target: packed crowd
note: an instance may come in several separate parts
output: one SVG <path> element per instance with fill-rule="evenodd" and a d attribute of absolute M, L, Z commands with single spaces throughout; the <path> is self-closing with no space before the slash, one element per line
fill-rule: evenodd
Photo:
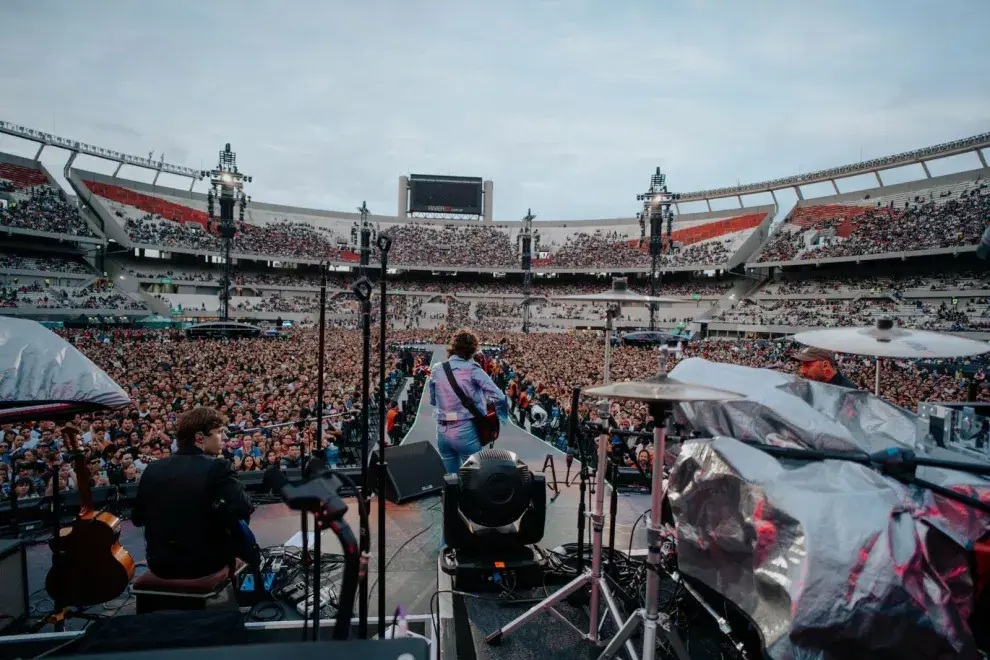
<path fill-rule="evenodd" d="M 15 270 L 68 273 L 75 274 L 87 274 L 91 272 L 81 261 L 67 257 L 43 256 L 30 256 L 14 253 L 0 253 L 0 270 Z"/>
<path fill-rule="evenodd" d="M 641 267 L 650 267 L 651 259 L 648 252 L 640 245 L 640 241 L 630 241 L 624 236 L 615 232 L 607 232 L 599 230 L 593 233 L 579 232 L 568 236 L 565 242 L 552 253 L 551 263 L 554 268 Z"/>
<path fill-rule="evenodd" d="M 4 208 L 0 207 L 0 226 L 76 236 L 95 237 L 95 233 L 89 227 L 74 204 L 66 200 L 61 193 L 52 185 L 30 187 L 27 194 L 10 203 Z"/>
<path fill-rule="evenodd" d="M 105 282 L 96 282 L 83 288 L 69 288 L 47 284 L 47 279 L 44 283 L 36 282 L 28 285 L 10 284 L 0 285 L 0 307 L 9 308 L 68 309 L 100 309 L 130 311 L 148 311 L 144 304 L 129 296 L 114 292 L 112 285 Z"/>
<path fill-rule="evenodd" d="M 388 234 L 392 240 L 388 263 L 398 265 L 425 265 L 472 266 L 490 268 L 519 268 L 519 258 L 507 232 L 486 226 L 461 226 L 445 225 L 440 228 L 425 224 L 409 223 L 388 228 Z M 376 246 L 375 261 L 380 258 Z"/>
<path fill-rule="evenodd" d="M 823 245 L 813 248 L 813 256 L 807 249 L 805 242 L 806 232 L 786 224 L 781 226 L 761 252 L 758 262 L 791 260 L 797 258 L 826 258 L 968 246 L 977 244 L 990 216 L 990 194 L 985 194 L 988 187 L 984 184 L 955 199 L 929 199 L 900 211 L 886 207 L 865 210 L 852 220 L 853 232 L 845 239 L 836 238 L 825 241 Z M 833 219 L 817 224 L 815 229 L 826 230 L 836 227 L 845 220 Z"/>
<path fill-rule="evenodd" d="M 0 425 L 0 491 L 5 497 L 15 490 L 20 498 L 44 494 L 53 471 L 47 461 L 53 457 L 62 487 L 72 489 L 81 477 L 95 485 L 134 482 L 149 463 L 168 456 L 174 450 L 176 417 L 196 405 L 210 405 L 221 411 L 230 433 L 224 452 L 238 470 L 263 469 L 270 465 L 296 466 L 301 453 L 315 445 L 315 423 L 309 420 L 316 406 L 317 331 L 295 329 L 283 339 L 189 340 L 171 331 L 117 331 L 71 330 L 64 333 L 74 345 L 108 373 L 131 396 L 132 404 L 125 410 L 77 417 L 89 475 L 77 475 L 63 459 L 64 439 L 60 426 L 47 422 Z M 529 335 L 480 331 L 482 342 L 505 348 L 501 362 L 508 380 L 515 380 L 550 412 L 553 408 L 566 417 L 572 387 L 598 384 L 603 376 L 602 333 L 586 332 Z M 892 360 L 881 373 L 881 396 L 910 409 L 925 400 L 965 400 L 971 384 L 976 383 L 978 401 L 990 398 L 988 382 L 972 360 L 942 361 L 932 364 Z M 349 420 L 360 412 L 361 344 L 359 331 L 330 329 L 326 340 L 332 357 L 326 361 L 326 413 L 346 413 L 327 420 L 325 447 L 346 435 Z M 681 358 L 698 356 L 714 361 L 794 372 L 794 365 L 788 358 L 793 348 L 788 341 L 705 341 L 686 343 L 680 356 L 669 357 L 668 370 Z M 611 369 L 612 380 L 644 379 L 656 374 L 658 354 L 655 350 L 620 346 L 613 351 Z M 875 371 L 871 360 L 848 356 L 840 362 L 840 371 L 860 386 L 871 389 Z M 615 407 L 616 421 L 628 428 L 642 428 L 651 422 L 645 405 L 633 403 Z M 445 342 L 450 330 L 391 330 L 389 345 L 412 341 Z M 395 354 L 388 354 L 390 382 L 397 380 Z M 595 402 L 587 398 L 582 401 L 581 413 L 588 415 Z"/>
<path fill-rule="evenodd" d="M 600 333 L 569 333 L 565 334 L 512 335 L 504 337 L 507 348 L 503 362 L 537 397 L 544 395 L 547 405 L 568 412 L 572 387 L 599 384 L 603 377 L 602 337 Z M 913 411 L 921 400 L 965 401 L 971 384 L 975 377 L 978 386 L 977 401 L 990 399 L 990 381 L 983 378 L 983 372 L 969 368 L 975 360 L 941 361 L 934 366 L 903 359 L 891 362 L 881 373 L 881 396 Z M 701 357 L 711 361 L 796 372 L 796 366 L 788 357 L 797 347 L 788 341 L 732 341 L 706 340 L 685 344 L 680 357 L 670 356 L 667 369 L 673 369 L 679 359 Z M 658 372 L 658 354 L 655 350 L 620 346 L 612 352 L 610 375 L 613 381 L 646 379 Z M 841 372 L 862 388 L 872 391 L 875 374 L 873 360 L 846 355 L 840 363 Z M 639 428 L 648 418 L 645 404 L 629 403 L 618 407 L 617 422 Z M 596 403 L 586 398 L 582 402 L 581 414 L 587 415 Z"/>
<path fill-rule="evenodd" d="M 298 467 L 301 452 L 315 446 L 315 422 L 307 421 L 315 412 L 316 400 L 317 332 L 296 330 L 283 341 L 260 339 L 191 341 L 169 331 L 100 331 L 76 330 L 64 333 L 74 345 L 108 373 L 133 398 L 130 408 L 107 413 L 77 416 L 90 482 L 94 486 L 137 481 L 148 463 L 169 456 L 175 449 L 175 422 L 179 414 L 197 405 L 210 405 L 220 410 L 229 429 L 229 440 L 223 451 L 238 470 L 262 469 L 271 465 Z M 47 460 L 53 457 L 63 478 L 61 488 L 74 488 L 79 478 L 61 454 L 66 450 L 62 429 L 49 421 L 0 426 L 0 493 L 7 498 L 13 490 L 21 497 L 43 496 L 52 476 Z M 330 358 L 326 362 L 326 413 L 347 413 L 327 420 L 324 447 L 345 435 L 360 411 L 361 345 L 359 332 L 330 330 L 327 337 Z M 389 383 L 398 378 L 389 353 Z"/>
<path fill-rule="evenodd" d="M 875 293 L 895 293 L 915 290 L 928 292 L 967 290 L 990 290 L 990 275 L 984 272 L 965 271 L 956 273 L 936 272 L 916 273 L 900 276 L 866 276 L 835 274 L 814 278 L 805 278 L 768 283 L 759 293 L 770 295 L 823 295 L 865 291 Z"/>
<path fill-rule="evenodd" d="M 956 299 L 956 305 L 944 301 L 928 302 L 921 299 L 862 298 L 848 300 L 807 299 L 747 300 L 715 317 L 718 321 L 751 325 L 771 325 L 809 327 L 835 327 L 873 325 L 880 318 L 890 318 L 897 327 L 952 332 L 985 332 L 990 326 L 990 307 L 986 298 Z"/>
<path fill-rule="evenodd" d="M 726 237 L 683 246 L 664 253 L 661 258 L 661 266 L 670 267 L 699 266 L 703 265 L 718 266 L 726 264 L 733 253 L 730 248 L 735 240 L 735 237 Z"/>

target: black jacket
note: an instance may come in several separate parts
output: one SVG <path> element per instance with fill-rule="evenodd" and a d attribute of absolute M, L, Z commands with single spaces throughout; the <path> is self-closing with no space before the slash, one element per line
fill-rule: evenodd
<path fill-rule="evenodd" d="M 858 386 L 853 382 L 840 373 L 836 373 L 836 375 L 830 380 L 828 384 L 835 385 L 852 389 L 858 389 Z"/>
<path fill-rule="evenodd" d="M 229 462 L 208 456 L 197 448 L 179 450 L 171 457 L 150 463 L 139 480 L 137 501 L 133 511 L 133 524 L 145 528 L 148 567 L 158 576 L 169 579 L 196 578 L 211 574 L 231 564 L 240 547 L 236 520 L 247 521 L 252 511 L 251 503 Z"/>

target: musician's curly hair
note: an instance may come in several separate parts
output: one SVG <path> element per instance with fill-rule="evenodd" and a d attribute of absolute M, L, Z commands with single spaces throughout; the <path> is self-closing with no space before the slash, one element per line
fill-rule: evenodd
<path fill-rule="evenodd" d="M 184 413 L 178 418 L 176 432 L 179 447 L 191 447 L 195 445 L 195 438 L 197 433 L 207 434 L 214 429 L 223 426 L 223 421 L 219 411 L 209 407 L 197 407 Z"/>
<path fill-rule="evenodd" d="M 465 360 L 471 360 L 477 351 L 479 343 L 478 337 L 469 329 L 463 328 L 455 332 L 451 338 L 447 351 L 448 358 L 454 355 L 458 356 Z"/>

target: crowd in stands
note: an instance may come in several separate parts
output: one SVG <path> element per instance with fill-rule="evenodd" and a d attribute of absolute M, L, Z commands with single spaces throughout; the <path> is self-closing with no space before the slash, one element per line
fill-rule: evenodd
<path fill-rule="evenodd" d="M 461 226 L 445 225 L 441 228 L 420 223 L 409 223 L 388 228 L 388 234 L 392 240 L 388 263 L 396 265 L 426 265 L 471 266 L 489 268 L 519 268 L 519 258 L 507 232 L 486 226 Z M 379 259 L 376 247 L 375 260 Z"/>
<path fill-rule="evenodd" d="M 49 256 L 29 256 L 13 253 L 0 253 L 0 270 L 16 270 L 78 274 L 87 274 L 91 271 L 81 262 L 73 258 Z"/>
<path fill-rule="evenodd" d="M 701 265 L 723 265 L 727 263 L 732 254 L 730 247 L 735 239 L 731 236 L 726 238 L 716 239 L 674 248 L 662 255 L 660 261 L 662 266 L 669 267 L 679 267 Z"/>
<path fill-rule="evenodd" d="M 113 290 L 112 284 L 97 282 L 83 288 L 69 288 L 47 284 L 40 282 L 35 282 L 28 285 L 8 284 L 0 285 L 0 307 L 6 308 L 39 309 L 97 309 L 139 311 L 147 311 L 147 306 L 130 296 L 118 293 Z"/>
<path fill-rule="evenodd" d="M 640 246 L 640 241 L 629 242 L 626 237 L 617 233 L 599 230 L 593 233 L 579 232 L 569 235 L 564 243 L 552 253 L 552 267 L 557 268 L 640 267 L 648 267 L 651 263 L 651 258 L 648 252 Z"/>
<path fill-rule="evenodd" d="M 923 299 L 896 300 L 889 297 L 879 298 L 863 297 L 851 300 L 806 299 L 748 300 L 731 309 L 725 310 L 715 319 L 722 322 L 752 325 L 772 325 L 810 327 L 836 327 L 873 325 L 879 318 L 890 318 L 897 327 L 952 332 L 984 332 L 990 329 L 990 306 L 987 298 L 957 299 L 955 306 L 946 301 L 927 302 Z"/>
<path fill-rule="evenodd" d="M 138 244 L 211 251 L 220 251 L 220 242 L 218 237 L 205 231 L 202 226 L 196 223 L 180 223 L 158 218 L 148 213 L 144 217 L 136 219 L 128 217 L 125 223 L 125 228 L 131 241 Z"/>
<path fill-rule="evenodd" d="M 846 238 L 830 237 L 808 251 L 805 241 L 806 232 L 787 223 L 778 228 L 759 256 L 758 262 L 785 261 L 800 258 L 827 258 L 969 246 L 977 244 L 990 216 L 990 196 L 987 184 L 963 192 L 957 199 L 927 199 L 901 210 L 888 207 L 866 209 L 852 220 L 852 233 Z M 846 220 L 835 218 L 816 223 L 815 228 L 827 234 Z"/>
<path fill-rule="evenodd" d="M 268 255 L 283 255 L 320 260 L 339 257 L 340 250 L 334 242 L 332 233 L 327 231 L 318 231 L 314 226 L 305 223 L 284 221 L 271 223 L 261 226 L 244 224 L 234 239 L 232 251 L 236 253 Z"/>
<path fill-rule="evenodd" d="M 74 204 L 66 200 L 59 190 L 49 185 L 30 187 L 27 193 L 10 202 L 5 208 L 0 207 L 0 226 L 85 237 L 96 237 Z"/>
<path fill-rule="evenodd" d="M 897 276 L 870 276 L 835 274 L 818 278 L 805 278 L 768 283 L 760 292 L 761 295 L 820 295 L 837 294 L 853 292 L 892 293 L 911 291 L 927 291 L 990 290 L 990 275 L 985 272 L 966 271 L 957 273 L 934 272 Z"/>

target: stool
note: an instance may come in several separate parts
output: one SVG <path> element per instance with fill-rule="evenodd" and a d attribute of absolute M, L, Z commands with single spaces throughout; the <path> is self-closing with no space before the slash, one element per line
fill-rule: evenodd
<path fill-rule="evenodd" d="M 225 567 L 210 575 L 195 579 L 166 579 L 157 576 L 149 569 L 133 581 L 130 591 L 136 598 L 136 613 L 141 614 L 164 610 L 195 610 L 216 609 L 237 606 L 233 591 L 233 582 L 248 566 L 237 558 L 232 580 L 229 568 Z"/>

